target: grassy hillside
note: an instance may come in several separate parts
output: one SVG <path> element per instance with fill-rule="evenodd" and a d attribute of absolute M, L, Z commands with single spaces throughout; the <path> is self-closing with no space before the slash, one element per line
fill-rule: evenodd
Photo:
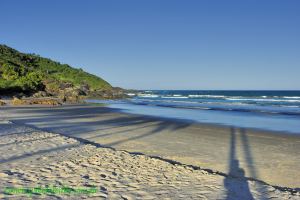
<path fill-rule="evenodd" d="M 63 84 L 70 84 L 74 86 L 79 86 L 83 85 L 87 86 L 92 90 L 110 89 L 111 85 L 101 78 L 86 72 L 81 69 L 77 69 L 65 64 L 53 61 L 47 58 L 44 58 L 34 54 L 29 54 L 21 53 L 16 50 L 4 45 L 0 45 L 0 94 L 11 92 L 23 92 L 27 93 L 44 90 L 45 87 L 49 87 L 54 89 L 58 88 Z"/>

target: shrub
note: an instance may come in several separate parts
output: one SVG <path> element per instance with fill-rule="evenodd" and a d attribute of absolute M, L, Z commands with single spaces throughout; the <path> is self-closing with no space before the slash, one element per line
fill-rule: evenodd
<path fill-rule="evenodd" d="M 42 74 L 39 72 L 30 72 L 23 76 L 17 80 L 17 85 L 21 87 L 23 90 L 36 91 L 42 88 L 43 87 L 42 78 Z"/>

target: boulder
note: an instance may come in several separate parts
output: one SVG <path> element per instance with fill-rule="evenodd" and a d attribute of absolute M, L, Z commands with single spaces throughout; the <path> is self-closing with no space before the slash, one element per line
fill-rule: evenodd
<path fill-rule="evenodd" d="M 43 105 L 50 105 L 55 106 L 60 105 L 62 104 L 60 100 L 59 99 L 49 98 L 33 98 L 21 99 L 14 97 L 11 103 L 13 104 L 11 105 L 36 105 L 34 104 Z"/>
<path fill-rule="evenodd" d="M 79 89 L 84 93 L 85 93 L 86 96 L 90 91 L 90 88 L 88 84 L 82 84 Z"/>
<path fill-rule="evenodd" d="M 12 105 L 25 105 L 29 103 L 25 100 L 17 98 L 19 97 L 14 97 L 12 101 L 11 102 Z"/>
<path fill-rule="evenodd" d="M 59 88 L 63 90 L 68 88 L 72 88 L 73 86 L 73 84 L 68 82 L 62 82 L 61 84 L 60 82 Z"/>
<path fill-rule="evenodd" d="M 60 90 L 59 95 L 58 93 L 58 98 L 62 100 L 64 102 L 72 103 L 76 103 L 81 102 L 82 98 L 82 96 L 84 96 L 86 95 L 84 91 L 83 92 L 80 88 L 76 88 L 72 87 L 73 88 L 67 88 L 63 90 Z"/>
<path fill-rule="evenodd" d="M 105 99 L 116 99 L 127 98 L 128 96 L 127 94 L 126 96 L 125 90 L 121 88 L 112 88 L 108 89 L 102 90 L 97 90 L 89 94 L 91 95 L 88 96 L 93 97 Z"/>
<path fill-rule="evenodd" d="M 50 96 L 47 92 L 43 91 L 38 91 L 40 92 L 36 92 L 36 93 L 31 96 L 35 98 L 49 97 Z"/>
<path fill-rule="evenodd" d="M 29 102 L 30 105 L 36 104 L 43 105 L 51 105 L 53 106 L 62 105 L 62 104 L 59 99 L 49 98 L 43 98 L 39 99 L 31 99 Z"/>

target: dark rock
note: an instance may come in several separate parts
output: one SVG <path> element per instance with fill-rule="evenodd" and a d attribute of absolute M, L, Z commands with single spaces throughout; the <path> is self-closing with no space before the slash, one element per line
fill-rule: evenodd
<path fill-rule="evenodd" d="M 72 88 L 73 86 L 73 84 L 68 82 L 64 82 L 60 83 L 60 84 L 59 88 L 63 90 L 68 88 Z"/>
<path fill-rule="evenodd" d="M 86 94 L 88 94 L 90 92 L 90 88 L 88 84 L 83 84 L 80 86 L 80 90 Z"/>
<path fill-rule="evenodd" d="M 112 89 L 98 90 L 94 91 L 90 93 L 89 92 L 89 97 L 95 98 L 108 99 L 115 99 L 128 98 L 128 95 L 126 95 L 125 90 L 121 88 L 110 88 Z"/>

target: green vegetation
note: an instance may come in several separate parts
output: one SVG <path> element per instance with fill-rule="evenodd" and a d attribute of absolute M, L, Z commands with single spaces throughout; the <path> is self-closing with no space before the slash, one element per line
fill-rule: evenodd
<path fill-rule="evenodd" d="M 16 50 L 4 45 L 0 45 L 0 94 L 4 94 L 4 92 L 20 92 L 31 93 L 49 88 L 51 90 L 58 90 L 62 84 L 67 84 L 79 87 L 83 85 L 87 86 L 91 90 L 111 89 L 111 85 L 102 79 L 96 76 L 79 69 L 74 68 L 66 64 L 62 64 L 40 56 L 35 54 L 29 54 L 21 53 Z"/>

